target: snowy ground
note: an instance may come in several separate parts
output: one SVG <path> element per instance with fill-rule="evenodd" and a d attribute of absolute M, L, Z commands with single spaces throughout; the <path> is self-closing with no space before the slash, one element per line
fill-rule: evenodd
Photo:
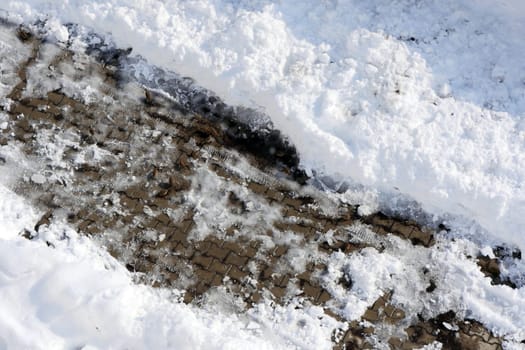
<path fill-rule="evenodd" d="M 0 349 L 240 349 L 250 347 L 266 349 L 308 348 L 313 349 L 330 348 L 332 330 L 340 326 L 339 322 L 324 316 L 322 308 L 314 307 L 297 309 L 293 304 L 285 307 L 262 304 L 245 314 L 236 314 L 217 304 L 204 308 L 183 304 L 180 291 L 156 289 L 143 285 L 137 285 L 126 268 L 90 239 L 80 235 L 67 224 L 59 222 L 45 228 L 37 240 L 28 240 L 20 235 L 26 230 L 30 233 L 42 214 L 35 209 L 25 200 L 9 189 L 26 174 L 38 174 L 39 162 L 24 155 L 19 142 L 0 146 L 0 228 L 0 307 L 3 311 L 0 321 Z M 9 106 L 9 102 L 5 97 L 19 81 L 16 68 L 29 57 L 28 46 L 21 44 L 14 34 L 16 28 L 0 27 L 0 56 L 2 60 L 2 106 Z M 39 79 L 38 66 L 28 79 L 30 94 L 39 89 L 51 88 L 52 80 Z M 64 141 L 57 145 L 49 141 L 42 151 L 52 158 L 64 151 Z M 0 128 L 5 129 L 8 122 L 8 115 L 0 111 Z M 42 175 L 32 175 L 31 182 L 47 181 Z M 56 51 L 50 46 L 42 57 L 51 57 Z M 71 89 L 87 91 L 83 85 L 73 86 L 71 81 Z"/>
<path fill-rule="evenodd" d="M 69 34 L 62 23 L 80 23 L 101 32 L 109 32 L 119 45 L 128 45 L 150 62 L 192 77 L 231 103 L 262 109 L 297 144 L 305 168 L 367 186 L 346 194 L 353 201 L 366 202 L 371 210 L 384 206 L 405 211 L 396 204 L 400 193 L 416 200 L 431 215 L 447 217 L 458 242 L 445 241 L 431 253 L 433 261 L 442 261 L 446 266 L 435 274 L 452 285 L 465 287 L 450 290 L 452 296 L 440 301 L 444 308 L 461 305 L 499 334 L 506 334 L 519 341 L 525 336 L 522 314 L 525 309 L 525 286 L 514 290 L 504 286 L 491 286 L 471 261 L 464 260 L 465 251 L 478 249 L 465 236 L 482 246 L 501 241 L 517 244 L 524 251 L 525 171 L 525 45 L 521 38 L 525 33 L 525 7 L 518 1 L 503 1 L 391 2 L 314 1 L 298 4 L 252 1 L 248 3 L 223 1 L 168 2 L 90 1 L 49 3 L 37 1 L 6 1 L 0 8 L 9 19 L 29 21 L 49 15 L 47 28 L 58 41 L 68 41 Z M 129 273 L 104 252 L 66 226 L 51 227 L 46 238 L 32 243 L 17 236 L 24 227 L 32 227 L 38 215 L 6 187 L 13 181 L 13 168 L 0 171 L 1 188 L 0 304 L 9 316 L 0 320 L 0 348 L 136 348 L 200 348 L 242 348 L 252 343 L 261 348 L 290 347 L 296 331 L 303 335 L 299 347 L 328 348 L 333 324 L 319 324 L 315 307 L 307 312 L 262 306 L 246 316 L 223 315 L 170 301 L 177 295 L 132 284 Z M 376 266 L 375 279 L 355 282 L 363 287 L 361 298 L 366 303 L 348 312 L 360 313 L 375 297 L 380 283 L 400 284 L 400 280 L 385 277 L 410 268 L 412 259 L 423 265 L 428 257 L 417 252 L 400 259 L 370 252 L 353 257 L 333 256 L 333 263 L 351 270 Z M 0 33 L 1 99 L 16 82 L 14 67 L 28 52 L 9 35 Z M 45 240 L 53 243 L 57 249 L 48 249 Z M 3 148 L 3 153 L 17 150 Z M 509 272 L 519 275 L 523 270 Z"/>
<path fill-rule="evenodd" d="M 274 349 L 295 347 L 317 349 L 330 347 L 330 332 L 338 323 L 325 318 L 325 324 L 320 323 L 317 316 L 323 314 L 321 309 L 312 308 L 308 310 L 295 311 L 293 305 L 286 308 L 262 306 L 246 315 L 221 314 L 220 309 L 204 310 L 178 302 L 177 291 L 157 290 L 133 283 L 129 272 L 99 247 L 66 226 L 55 225 L 49 228 L 40 241 L 28 241 L 17 234 L 37 219 L 36 213 L 20 198 L 2 186 L 1 190 L 0 222 L 2 229 L 0 239 L 0 305 L 3 315 L 0 321 L 0 349 L 233 349 L 252 347 L 258 349 Z"/>
<path fill-rule="evenodd" d="M 298 148 L 304 167 L 369 186 L 367 190 L 377 195 L 374 205 L 394 205 L 399 192 L 418 201 L 426 211 L 439 215 L 451 213 L 476 222 L 495 236 L 525 247 L 523 231 L 525 203 L 524 180 L 525 148 L 525 64 L 521 58 L 525 50 L 523 40 L 525 12 L 521 1 L 425 1 L 375 1 L 364 3 L 349 1 L 307 1 L 302 3 L 259 1 L 240 2 L 224 0 L 187 2 L 123 1 L 50 2 L 34 0 L 30 1 L 8 1 L 2 6 L 14 21 L 48 17 L 47 26 L 58 40 L 67 41 L 69 32 L 59 23 L 81 23 L 102 33 L 107 31 L 121 47 L 129 46 L 152 63 L 191 77 L 232 104 L 248 105 L 266 112 L 278 127 L 289 135 Z"/>

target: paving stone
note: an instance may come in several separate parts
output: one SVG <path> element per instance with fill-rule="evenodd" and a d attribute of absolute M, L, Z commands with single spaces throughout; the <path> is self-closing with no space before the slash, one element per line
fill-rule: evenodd
<path fill-rule="evenodd" d="M 436 337 L 428 333 L 423 327 L 417 326 L 411 326 L 406 329 L 406 331 L 407 335 L 410 341 L 415 344 L 429 344 L 435 341 Z"/>
<path fill-rule="evenodd" d="M 414 245 L 418 245 L 429 246 L 433 244 L 434 238 L 433 240 L 433 235 L 418 228 L 414 228 L 410 235 L 410 239 Z"/>
<path fill-rule="evenodd" d="M 59 106 L 64 98 L 64 95 L 53 92 L 49 92 L 47 95 L 49 101 L 54 104 Z"/>
<path fill-rule="evenodd" d="M 180 250 L 179 248 L 178 250 L 183 257 L 187 259 L 191 259 L 194 255 L 195 254 L 195 250 L 190 246 L 183 246 Z M 178 249 L 180 246 L 177 246 Z"/>
<path fill-rule="evenodd" d="M 83 221 L 77 226 L 79 231 L 86 232 L 88 226 L 92 224 L 94 222 L 85 220 L 86 221 Z"/>
<path fill-rule="evenodd" d="M 390 232 L 390 231 L 386 229 L 385 228 L 380 226 L 376 226 L 373 231 L 379 235 L 381 236 L 385 236 L 391 233 Z"/>
<path fill-rule="evenodd" d="M 221 261 L 214 260 L 213 261 L 209 268 L 210 271 L 216 272 L 223 275 L 227 273 L 229 271 L 230 267 L 230 266 L 227 265 L 220 262 Z"/>
<path fill-rule="evenodd" d="M 266 280 L 270 279 L 274 272 L 273 268 L 274 267 L 270 265 L 269 267 L 268 265 L 260 269 L 261 272 L 259 276 L 259 279 L 262 280 Z"/>
<path fill-rule="evenodd" d="M 283 276 L 279 276 L 278 281 L 277 283 L 274 282 L 275 285 L 279 287 L 286 288 L 290 280 L 290 276 L 289 275 L 285 275 Z"/>
<path fill-rule="evenodd" d="M 275 247 L 272 253 L 273 256 L 276 257 L 280 257 L 284 255 L 285 255 L 288 250 L 288 247 L 286 246 L 281 245 L 276 247 Z"/>
<path fill-rule="evenodd" d="M 398 337 L 391 337 L 388 342 L 391 348 L 394 349 L 402 349 L 403 344 L 402 340 Z"/>
<path fill-rule="evenodd" d="M 265 194 L 267 190 L 267 186 L 263 185 L 253 182 L 249 182 L 247 187 L 252 191 L 255 193 L 261 194 Z"/>
<path fill-rule="evenodd" d="M 483 273 L 494 280 L 498 278 L 499 278 L 501 272 L 500 271 L 499 262 L 498 264 L 498 259 L 486 257 L 487 256 L 479 256 L 477 260 L 478 265 Z"/>
<path fill-rule="evenodd" d="M 136 199 L 145 200 L 149 199 L 150 195 L 149 195 L 148 191 L 147 191 L 143 189 L 145 188 L 136 186 L 137 187 L 132 187 L 127 189 L 126 191 L 126 195 L 131 198 Z"/>
<path fill-rule="evenodd" d="M 193 287 L 193 292 L 196 296 L 200 296 L 209 290 L 210 286 L 203 281 L 199 281 L 196 286 Z"/>
<path fill-rule="evenodd" d="M 229 251 L 238 252 L 242 251 L 242 247 L 240 244 L 240 243 L 232 241 L 223 241 L 222 244 L 221 248 L 225 249 Z"/>
<path fill-rule="evenodd" d="M 229 264 L 234 265 L 240 268 L 243 266 L 244 266 L 248 259 L 246 257 L 242 257 L 233 252 L 230 252 L 227 257 L 225 261 L 226 264 Z"/>
<path fill-rule="evenodd" d="M 414 228 L 415 227 L 403 224 L 396 222 L 395 221 L 391 228 L 392 232 L 397 234 L 400 235 L 406 239 L 408 239 Z"/>
<path fill-rule="evenodd" d="M 202 255 L 199 255 L 195 254 L 192 259 L 192 261 L 193 263 L 202 267 L 207 270 L 212 263 L 213 261 L 213 258 Z"/>
<path fill-rule="evenodd" d="M 270 189 L 268 189 L 265 193 L 267 197 L 272 199 L 278 202 L 281 202 L 284 198 L 284 194 L 281 192 L 276 190 Z"/>
<path fill-rule="evenodd" d="M 290 230 L 303 235 L 305 236 L 309 236 L 312 232 L 312 229 L 309 227 L 297 224 L 291 224 L 288 226 Z"/>
<path fill-rule="evenodd" d="M 196 250 L 202 255 L 208 256 L 207 252 L 208 252 L 212 245 L 212 243 L 208 241 L 193 241 L 193 244 Z"/>
<path fill-rule="evenodd" d="M 276 298 L 281 299 L 286 295 L 286 290 L 287 289 L 274 286 L 274 287 L 271 288 L 270 291 Z"/>
<path fill-rule="evenodd" d="M 386 232 L 390 232 L 392 227 L 394 223 L 393 219 L 386 216 L 381 213 L 378 213 L 366 218 L 366 222 L 378 227 L 379 228 L 383 228 Z"/>
<path fill-rule="evenodd" d="M 296 275 L 296 278 L 303 281 L 310 281 L 312 279 L 312 275 L 310 271 L 307 270 L 301 273 Z"/>
<path fill-rule="evenodd" d="M 187 242 L 187 234 L 182 230 L 178 228 L 175 228 L 170 235 L 169 238 L 170 241 L 183 242 Z"/>
<path fill-rule="evenodd" d="M 247 273 L 246 273 L 242 271 L 237 267 L 232 265 L 229 270 L 227 274 L 229 276 L 234 279 L 238 282 L 242 282 L 242 281 L 246 276 L 247 278 Z"/>
<path fill-rule="evenodd" d="M 262 296 L 260 292 L 256 291 L 250 295 L 250 297 L 252 304 L 256 304 L 260 302 L 262 300 Z"/>
<path fill-rule="evenodd" d="M 385 308 L 387 301 L 388 303 L 389 297 L 388 299 L 381 297 L 377 299 L 372 306 L 372 309 L 376 311 L 378 311 Z"/>
<path fill-rule="evenodd" d="M 170 179 L 169 184 L 172 186 L 169 188 L 177 192 L 179 191 L 183 191 L 189 189 L 191 182 L 181 176 L 171 176 Z"/>
<path fill-rule="evenodd" d="M 404 319 L 406 315 L 404 311 L 401 309 L 396 308 L 393 312 L 390 317 L 395 320 L 398 321 Z"/>
<path fill-rule="evenodd" d="M 158 259 L 168 268 L 172 268 L 178 265 L 178 264 L 181 260 L 179 256 L 175 255 L 165 255 L 161 257 L 163 258 Z"/>
<path fill-rule="evenodd" d="M 195 223 L 191 218 L 190 220 L 186 220 L 182 222 L 180 226 L 182 231 L 187 234 L 190 232 L 193 227 L 194 227 Z"/>
<path fill-rule="evenodd" d="M 301 200 L 288 197 L 282 201 L 283 204 L 291 207 L 299 211 L 302 205 L 302 201 Z"/>
<path fill-rule="evenodd" d="M 371 309 L 367 309 L 367 310 L 363 316 L 363 320 L 364 319 L 371 322 L 375 322 L 379 320 L 379 316 L 378 312 Z"/>
<path fill-rule="evenodd" d="M 324 304 L 333 298 L 331 296 L 327 291 L 323 290 L 319 296 L 317 300 L 317 303 L 320 304 Z"/>
<path fill-rule="evenodd" d="M 320 287 L 311 285 L 309 282 L 305 282 L 303 286 L 303 291 L 305 295 L 305 296 L 309 297 L 313 300 L 317 300 L 321 293 L 321 289 Z"/>
<path fill-rule="evenodd" d="M 389 304 L 387 304 L 383 310 L 384 317 L 386 322 L 393 324 L 395 324 L 405 317 L 405 313 L 400 309 L 396 308 Z"/>
<path fill-rule="evenodd" d="M 223 275 L 217 274 L 216 274 L 210 283 L 211 286 L 213 287 L 217 287 L 222 285 L 223 283 Z"/>
<path fill-rule="evenodd" d="M 249 245 L 248 245 L 244 247 L 241 255 L 244 257 L 251 258 L 253 258 L 257 255 L 258 251 L 259 250 Z"/>
<path fill-rule="evenodd" d="M 189 162 L 188 157 L 186 153 L 188 152 L 186 149 L 187 148 L 181 148 L 182 152 L 185 152 L 179 157 L 178 162 L 178 164 L 181 168 L 186 169 L 188 169 L 190 165 Z M 191 152 L 188 153 L 192 154 L 191 153 Z"/>
<path fill-rule="evenodd" d="M 51 117 L 50 114 L 42 112 L 37 110 L 33 110 L 31 114 L 31 118 L 35 120 L 43 120 L 47 119 Z"/>
<path fill-rule="evenodd" d="M 207 270 L 205 269 L 198 269 L 194 271 L 194 275 L 200 282 L 204 282 L 204 284 L 211 284 L 215 277 L 215 273 Z"/>
<path fill-rule="evenodd" d="M 21 104 L 14 104 L 14 107 L 11 108 L 10 113 L 17 115 L 19 115 L 21 114 L 28 118 L 31 117 L 32 113 L 33 113 L 33 109 L 30 107 L 25 106 Z"/>
<path fill-rule="evenodd" d="M 217 259 L 221 261 L 223 261 L 230 252 L 229 250 L 221 247 L 219 247 L 215 244 L 212 244 L 212 245 L 206 254 Z"/>
<path fill-rule="evenodd" d="M 192 293 L 188 292 L 187 291 L 184 295 L 183 300 L 183 302 L 187 304 L 191 303 L 194 299 L 194 295 Z"/>

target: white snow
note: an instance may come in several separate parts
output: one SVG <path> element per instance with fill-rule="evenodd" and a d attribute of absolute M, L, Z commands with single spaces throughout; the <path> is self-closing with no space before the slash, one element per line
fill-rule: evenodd
<path fill-rule="evenodd" d="M 222 178 L 205 166 L 197 167 L 196 172 L 192 179 L 192 185 L 186 197 L 187 205 L 191 206 L 195 212 L 194 218 L 195 226 L 188 235 L 190 239 L 201 240 L 210 234 L 214 234 L 222 238 L 226 238 L 226 230 L 230 227 L 236 225 L 245 229 L 240 232 L 234 232 L 235 237 L 241 234 L 247 234 L 252 237 L 259 236 L 273 245 L 272 240 L 266 235 L 266 231 L 271 228 L 271 224 L 281 216 L 279 207 L 273 207 L 262 198 L 249 192 L 248 189 L 230 180 Z M 229 193 L 244 202 L 246 207 L 243 213 L 232 212 L 229 208 Z"/>
<path fill-rule="evenodd" d="M 453 242 L 438 236 L 436 245 L 428 249 L 420 247 L 410 247 L 410 243 L 393 236 L 388 238 L 389 243 L 384 252 L 380 253 L 374 248 L 366 248 L 355 254 L 348 255 L 338 252 L 328 257 L 328 273 L 322 276 L 323 283 L 334 299 L 331 304 L 340 309 L 348 319 L 359 319 L 369 306 L 387 291 L 393 291 L 392 302 L 405 310 L 408 317 L 416 321 L 418 313 L 427 319 L 450 310 L 454 310 L 461 316 L 479 320 L 496 333 L 518 341 L 525 337 L 525 320 L 522 316 L 525 312 L 525 288 L 514 289 L 500 285 L 491 285 L 491 280 L 483 275 L 475 261 L 466 257 L 477 250 L 471 241 L 459 239 Z M 344 276 L 352 276 L 352 288 L 346 289 L 336 282 Z M 433 293 L 423 292 L 429 285 L 431 279 L 438 286 Z"/>
<path fill-rule="evenodd" d="M 37 213 L 29 206 L 19 199 L 17 195 L 2 185 L 0 188 L 0 197 L 2 200 L 0 203 L 0 221 L 2 224 L 2 230 L 0 233 L 0 239 L 11 239 L 15 237 L 27 227 L 31 227 L 32 224 L 36 223 L 37 217 Z"/>

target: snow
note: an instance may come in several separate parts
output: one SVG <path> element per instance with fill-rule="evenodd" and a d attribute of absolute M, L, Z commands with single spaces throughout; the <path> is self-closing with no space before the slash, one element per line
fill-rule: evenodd
<path fill-rule="evenodd" d="M 387 194 L 399 192 L 419 202 L 424 210 L 437 215 L 452 213 L 475 221 L 495 236 L 525 248 L 524 217 L 519 214 L 525 210 L 525 78 L 524 52 L 525 12 L 520 1 L 447 1 L 443 2 L 383 1 L 304 1 L 300 3 L 260 1 L 240 2 L 224 0 L 183 2 L 139 1 L 97 1 L 53 2 L 32 0 L 5 2 L 2 6 L 13 20 L 28 20 L 44 16 L 48 19 L 46 26 L 56 40 L 65 41 L 67 36 L 61 23 L 80 23 L 100 32 L 108 32 L 120 47 L 130 46 L 151 63 L 191 77 L 232 104 L 254 107 L 267 113 L 276 125 L 287 134 L 298 148 L 304 167 L 335 177 L 344 178 Z"/>
<path fill-rule="evenodd" d="M 22 201 L 20 201 L 17 195 L 10 190 L 3 186 L 0 186 L 0 196 L 2 200 L 0 203 L 0 220 L 3 228 L 0 234 L 0 239 L 10 239 L 17 236 L 25 227 L 30 227 L 32 223 L 34 223 L 37 218 L 37 213 L 28 205 Z"/>
<path fill-rule="evenodd" d="M 429 249 L 419 247 L 411 248 L 408 243 L 396 237 L 389 237 L 386 250 L 380 253 L 374 248 L 366 248 L 356 254 L 346 255 L 340 252 L 328 256 L 328 273 L 322 277 L 323 283 L 334 299 L 334 306 L 341 308 L 348 319 L 359 319 L 369 306 L 386 291 L 393 291 L 392 303 L 403 307 L 408 315 L 416 320 L 418 315 L 428 318 L 434 317 L 449 310 L 455 310 L 461 316 L 482 321 L 486 326 L 497 334 L 509 336 L 510 339 L 519 340 L 525 336 L 525 321 L 522 316 L 525 311 L 525 288 L 513 289 L 506 286 L 491 285 L 491 280 L 483 275 L 474 261 L 466 256 L 475 252 L 477 248 L 469 240 L 458 240 L 453 242 L 437 236 L 437 244 Z M 349 290 L 336 283 L 344 275 L 352 277 L 352 286 Z M 414 291 L 424 291 L 432 279 L 438 288 L 432 293 L 414 293 Z"/>
<path fill-rule="evenodd" d="M 192 184 L 187 197 L 187 205 L 191 206 L 195 212 L 194 219 L 195 225 L 188 237 L 193 240 L 201 240 L 213 233 L 222 239 L 226 238 L 226 230 L 233 225 L 242 226 L 246 229 L 235 233 L 235 238 L 242 234 L 248 234 L 253 237 L 258 236 L 262 239 L 273 243 L 265 233 L 272 227 L 271 223 L 281 217 L 280 208 L 269 205 L 266 201 L 251 193 L 245 188 L 233 181 L 222 178 L 206 167 L 197 167 L 196 172 L 192 179 Z M 235 213 L 229 210 L 228 197 L 224 193 L 229 193 L 246 203 L 245 213 Z"/>
<path fill-rule="evenodd" d="M 262 109 L 298 148 L 305 168 L 354 184 L 345 196 L 351 202 L 367 202 L 360 210 L 368 213 L 384 205 L 399 211 L 399 195 L 416 200 L 430 215 L 452 217 L 454 242 L 440 236 L 432 249 L 409 248 L 406 242 L 390 237 L 383 253 L 371 247 L 349 256 L 339 253 L 326 257 L 329 271 L 323 283 L 335 297 L 334 307 L 341 307 L 348 319 L 355 319 L 386 290 L 394 289 L 393 303 L 404 306 L 411 315 L 421 311 L 427 318 L 450 309 L 480 320 L 498 335 L 507 335 L 507 348 L 519 348 L 514 342 L 525 338 L 525 287 L 493 286 L 467 255 L 493 254 L 484 241 L 478 246 L 462 236 L 481 236 L 485 229 L 495 238 L 516 244 L 525 251 L 525 187 L 525 40 L 525 6 L 520 0 L 430 1 L 331 1 L 273 2 L 262 0 L 243 2 L 222 0 L 206 1 L 79 1 L 7 0 L 0 5 L 0 15 L 18 22 L 46 18 L 46 30 L 55 41 L 66 43 L 70 36 L 64 24 L 74 22 L 108 34 L 122 47 L 130 46 L 151 63 L 191 77 L 229 103 Z M 53 226 L 34 242 L 19 238 L 18 233 L 34 226 L 38 213 L 5 186 L 0 184 L 0 306 L 7 316 L 0 319 L 0 348 L 209 348 L 287 348 L 328 348 L 334 323 L 318 317 L 323 312 L 315 307 L 299 309 L 261 304 L 244 316 L 184 305 L 170 292 L 133 284 L 129 273 L 99 247 L 62 224 Z M 2 58 L 1 99 L 18 80 L 12 70 L 28 51 L 0 32 Z M 195 185 L 190 198 L 198 205 L 202 216 L 195 236 L 209 234 L 206 225 L 222 206 L 214 207 L 212 197 L 203 202 Z M 413 295 L 429 281 L 420 271 L 429 266 L 438 288 L 431 296 Z M 205 189 L 225 185 L 204 170 L 199 174 Z M 334 283 L 345 273 L 357 277 L 349 291 Z M 0 183 L 9 184 L 18 168 L 0 171 Z M 3 146 L 1 155 L 24 161 L 12 146 Z M 508 275 L 519 276 L 525 270 L 523 265 L 508 266 Z M 303 257 L 293 249 L 290 259 L 300 266 Z M 35 92 L 42 81 L 29 81 Z M 239 218 L 223 217 L 219 225 Z M 231 187 L 241 196 L 241 187 Z M 37 174 L 33 181 L 46 180 Z M 50 155 L 61 150 L 47 149 Z"/>

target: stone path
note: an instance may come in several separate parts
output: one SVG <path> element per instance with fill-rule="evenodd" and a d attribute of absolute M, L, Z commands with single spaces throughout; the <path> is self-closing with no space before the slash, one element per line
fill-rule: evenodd
<path fill-rule="evenodd" d="M 8 97 L 12 100 L 8 112 L 12 121 L 0 136 L 0 144 L 20 143 L 24 151 L 38 166 L 27 170 L 23 180 L 17 184 L 16 191 L 32 200 L 45 213 L 32 231 L 24 234 L 29 239 L 39 234 L 40 229 L 56 220 L 65 220 L 81 232 L 100 242 L 137 277 L 137 282 L 184 290 L 183 302 L 202 303 L 211 291 L 221 288 L 244 302 L 247 309 L 264 299 L 283 304 L 298 297 L 324 308 L 328 316 L 343 320 L 338 311 L 338 302 L 322 285 L 322 277 L 326 272 L 326 257 L 338 251 L 350 254 L 370 245 L 381 251 L 388 244 L 387 235 L 393 234 L 425 248 L 434 244 L 433 231 L 409 221 L 388 217 L 380 213 L 364 217 L 359 216 L 356 207 L 343 203 L 339 198 L 297 181 L 297 170 L 280 160 L 296 156 L 284 154 L 292 148 L 278 147 L 273 158 L 247 147 L 232 130 L 242 129 L 249 139 L 260 137 L 238 122 L 210 120 L 195 113 L 183 114 L 169 99 L 131 83 L 121 84 L 114 66 L 98 63 L 91 57 L 41 42 L 27 31 L 18 29 L 19 38 L 33 48 L 32 55 L 19 70 L 20 82 Z M 438 341 L 447 349 L 501 349 L 501 342 L 475 320 L 459 320 L 452 311 L 430 320 L 421 320 L 405 328 L 403 337 L 382 336 L 392 349 L 413 349 Z M 386 293 L 367 310 L 360 321 L 352 321 L 347 329 L 334 330 L 334 348 L 342 349 L 373 348 L 370 338 L 382 324 L 400 324 L 407 316 L 404 310 L 391 304 L 391 293 Z M 352 277 L 343 277 L 338 283 L 345 288 L 352 288 Z M 81 84 L 92 87 L 94 91 L 87 100 Z"/>

